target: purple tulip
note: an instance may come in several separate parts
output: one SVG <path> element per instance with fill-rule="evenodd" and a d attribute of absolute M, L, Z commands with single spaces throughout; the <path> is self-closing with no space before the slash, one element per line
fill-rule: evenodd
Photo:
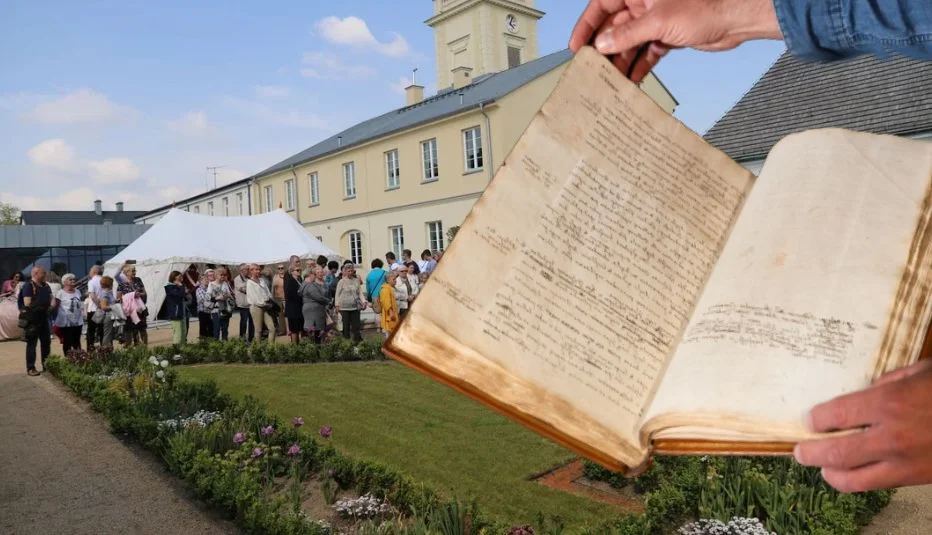
<path fill-rule="evenodd" d="M 271 436 L 274 432 L 274 427 L 271 425 L 264 427 L 261 430 L 261 434 L 266 437 Z"/>
<path fill-rule="evenodd" d="M 294 444 L 289 447 L 289 448 L 287 452 L 287 455 L 293 457 L 297 456 L 301 454 L 301 449 L 299 445 L 298 444 Z"/>
<path fill-rule="evenodd" d="M 324 438 L 330 438 L 332 434 L 332 427 L 330 426 L 322 426 L 319 431 L 320 435 Z"/>
<path fill-rule="evenodd" d="M 295 428 L 301 427 L 304 423 L 304 421 L 302 417 L 295 417 L 292 419 L 292 423 Z"/>
<path fill-rule="evenodd" d="M 246 434 L 243 432 L 236 432 L 233 438 L 233 443 L 238 445 L 244 443 L 246 440 Z"/>
<path fill-rule="evenodd" d="M 252 451 L 251 456 L 252 458 L 256 458 L 261 457 L 265 454 L 262 448 L 257 447 Z"/>

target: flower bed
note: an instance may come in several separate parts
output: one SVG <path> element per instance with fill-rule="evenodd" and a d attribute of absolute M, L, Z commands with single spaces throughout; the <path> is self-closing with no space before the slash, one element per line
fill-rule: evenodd
<path fill-rule="evenodd" d="M 468 506 L 446 499 L 396 470 L 374 462 L 354 460 L 334 450 L 329 438 L 340 433 L 339 426 L 324 425 L 310 433 L 303 432 L 304 421 L 299 415 L 284 421 L 272 415 L 262 403 L 251 397 L 240 401 L 220 392 L 212 381 L 180 381 L 176 365 L 195 362 L 273 362 L 278 358 L 298 358 L 297 363 L 343 360 L 375 360 L 382 353 L 336 342 L 319 348 L 300 346 L 293 350 L 270 350 L 237 342 L 210 342 L 184 347 L 179 354 L 168 348 L 78 352 L 48 360 L 48 370 L 107 417 L 113 430 L 137 440 L 163 460 L 171 472 L 188 482 L 197 494 L 238 521 L 247 533 L 295 534 L 345 532 L 461 535 L 479 533 L 563 533 L 562 519 L 539 515 L 536 525 L 511 528 L 489 521 L 475 503 Z M 584 474 L 591 479 L 606 479 L 616 486 L 630 485 L 645 498 L 645 514 L 618 516 L 586 532 L 650 535 L 677 531 L 693 535 L 719 533 L 736 534 L 778 533 L 853 534 L 889 501 L 889 491 L 842 495 L 826 486 L 817 471 L 800 467 L 788 459 L 659 457 L 648 474 L 627 481 L 589 464 Z"/>
<path fill-rule="evenodd" d="M 385 360 L 380 340 L 368 340 L 355 344 L 340 337 L 318 345 L 308 341 L 303 341 L 298 344 L 271 344 L 260 342 L 247 343 L 239 339 L 226 341 L 206 340 L 176 348 L 172 346 L 153 347 L 145 350 L 159 358 L 170 359 L 176 355 L 182 356 L 179 364 L 226 363 L 240 363 L 263 364 L 338 362 L 368 361 Z"/>

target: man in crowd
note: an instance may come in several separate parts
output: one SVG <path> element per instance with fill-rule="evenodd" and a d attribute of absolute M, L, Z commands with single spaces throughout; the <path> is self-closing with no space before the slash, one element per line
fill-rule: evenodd
<path fill-rule="evenodd" d="M 249 278 L 248 266 L 245 264 L 240 264 L 239 269 L 239 274 L 234 278 L 233 283 L 236 306 L 239 317 L 239 334 L 240 338 L 250 342 L 254 339 L 255 333 L 255 328 L 247 299 L 247 285 Z"/>
<path fill-rule="evenodd" d="M 419 271 L 422 273 L 426 273 L 428 274 L 432 273 L 436 266 L 437 262 L 434 260 L 432 251 L 426 248 L 421 255 L 421 260 L 418 264 Z"/>
<path fill-rule="evenodd" d="M 87 350 L 90 351 L 94 348 L 100 338 L 99 325 L 91 320 L 98 307 L 99 297 L 101 290 L 100 282 L 103 268 L 99 265 L 95 265 L 91 267 L 88 275 L 89 279 L 87 287 L 88 296 L 87 315 L 85 322 L 87 326 L 86 336 L 87 342 Z"/>
<path fill-rule="evenodd" d="M 397 261 L 396 254 L 395 256 L 394 252 L 388 251 L 385 256 L 386 261 L 385 265 L 388 271 L 395 271 L 402 266 Z"/>
<path fill-rule="evenodd" d="M 20 293 L 18 304 L 19 310 L 24 312 L 27 321 L 24 331 L 26 343 L 26 362 L 27 374 L 31 376 L 37 376 L 41 374 L 36 368 L 36 344 L 40 344 L 43 369 L 45 368 L 45 362 L 50 353 L 51 343 L 51 338 L 49 318 L 49 310 L 52 304 L 52 290 L 46 282 L 46 270 L 40 266 L 32 268 L 31 279 L 24 284 Z"/>
<path fill-rule="evenodd" d="M 274 343 L 275 339 L 275 325 L 273 317 L 269 311 L 269 307 L 272 302 L 272 295 L 265 278 L 261 276 L 261 269 L 259 265 L 255 264 L 249 264 L 248 269 L 249 277 L 246 283 L 246 298 L 253 324 L 264 327 L 267 336 L 268 342 Z"/>
<path fill-rule="evenodd" d="M 928 0 L 591 0 L 572 33 L 569 47 L 575 52 L 591 41 L 601 53 L 611 56 L 615 66 L 636 82 L 641 81 L 670 49 L 688 47 L 704 50 L 727 50 L 751 39 L 783 39 L 791 54 L 804 59 L 829 61 L 869 53 L 883 56 L 893 51 L 932 61 L 932 9 Z M 813 432 L 840 430 L 854 431 L 829 438 L 799 443 L 793 453 L 800 464 L 821 467 L 824 480 L 839 490 L 847 492 L 932 483 L 932 369 L 932 362 L 925 360 L 910 367 L 894 371 L 863 391 L 848 394 L 814 407 L 807 418 Z"/>

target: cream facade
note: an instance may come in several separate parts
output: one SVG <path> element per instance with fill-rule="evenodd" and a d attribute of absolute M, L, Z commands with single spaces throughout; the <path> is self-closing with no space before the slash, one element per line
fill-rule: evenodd
<path fill-rule="evenodd" d="M 299 221 L 314 236 L 346 258 L 365 267 L 391 250 L 400 258 L 402 249 L 410 249 L 417 260 L 423 249 L 442 250 L 448 245 L 448 230 L 461 223 L 560 79 L 571 56 L 566 50 L 538 59 L 536 23 L 543 13 L 534 9 L 533 1 L 477 0 L 434 0 L 435 14 L 426 22 L 435 29 L 439 87 L 454 86 L 422 101 L 419 85 L 408 88 L 408 106 L 353 127 L 254 176 L 251 194 L 255 213 L 282 208 Z M 678 103 L 652 74 L 641 85 L 642 89 L 671 114 Z M 520 66 L 514 66 L 515 52 L 508 49 L 521 46 Z"/>
<path fill-rule="evenodd" d="M 250 179 L 242 179 L 222 187 L 152 210 L 141 215 L 134 220 L 136 224 L 154 224 L 158 221 L 173 208 L 203 215 L 221 217 L 247 216 L 252 214 L 252 200 L 250 196 Z"/>

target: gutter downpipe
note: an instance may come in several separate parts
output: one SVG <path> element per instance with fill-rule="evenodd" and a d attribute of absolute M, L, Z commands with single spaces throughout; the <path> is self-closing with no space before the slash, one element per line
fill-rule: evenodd
<path fill-rule="evenodd" d="M 494 160 L 492 148 L 492 132 L 490 118 L 485 109 L 485 105 L 495 101 L 479 102 L 479 110 L 485 119 L 488 142 L 488 154 L 489 158 L 488 175 L 488 180 L 490 184 L 494 175 Z"/>
<path fill-rule="evenodd" d="M 251 194 L 252 188 L 255 184 L 255 179 L 251 178 L 248 183 L 247 188 L 247 208 L 249 216 L 253 215 L 252 210 L 252 205 Z"/>
<path fill-rule="evenodd" d="M 294 163 L 290 167 L 291 173 L 292 171 L 294 181 L 295 211 L 295 217 L 297 222 L 303 226 L 303 224 L 300 218 L 300 205 L 298 191 L 298 178 L 296 173 Z"/>

